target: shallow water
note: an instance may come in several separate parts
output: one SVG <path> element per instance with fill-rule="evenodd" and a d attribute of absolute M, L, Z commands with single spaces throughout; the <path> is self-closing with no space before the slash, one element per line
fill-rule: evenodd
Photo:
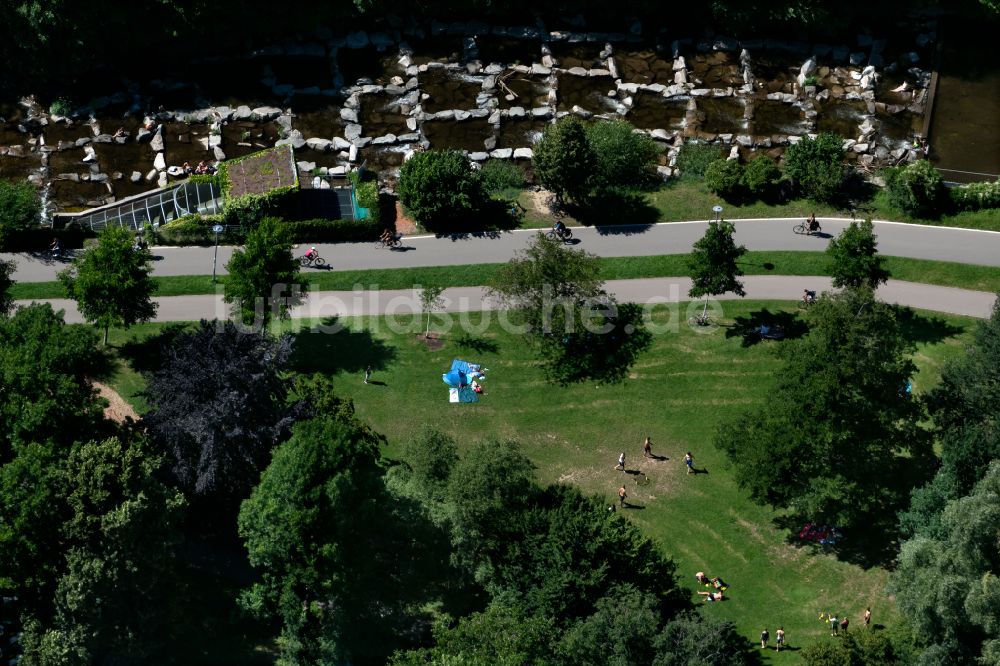
<path fill-rule="evenodd" d="M 650 93 L 640 92 L 634 95 L 633 106 L 625 118 L 633 125 L 641 129 L 680 129 L 685 118 L 688 100 L 675 98 L 669 99 Z"/>
<path fill-rule="evenodd" d="M 743 133 L 747 127 L 747 121 L 745 117 L 745 105 L 743 101 L 730 97 L 711 98 L 699 97 L 696 101 L 700 121 L 696 129 L 701 131 L 715 134 L 730 133 Z"/>
<path fill-rule="evenodd" d="M 421 92 L 430 96 L 422 101 L 422 105 L 425 112 L 434 113 L 445 110 L 456 109 L 468 110 L 476 108 L 476 98 L 482 90 L 482 83 L 464 80 L 442 68 L 432 68 L 425 72 L 421 72 L 418 77 Z"/>
<path fill-rule="evenodd" d="M 594 114 L 601 114 L 614 111 L 617 103 L 607 96 L 608 91 L 615 89 L 614 81 L 608 77 L 590 77 L 561 74 L 558 79 L 559 84 L 558 95 L 558 110 L 563 111 L 570 111 L 574 105 L 578 106 Z"/>
<path fill-rule="evenodd" d="M 644 50 L 642 51 L 624 51 L 616 52 L 614 56 L 616 64 L 623 81 L 644 84 L 650 84 L 659 83 L 665 85 L 674 83 L 673 60 L 664 58 L 654 50 Z"/>
<path fill-rule="evenodd" d="M 442 149 L 451 148 L 473 152 L 486 150 L 484 141 L 494 135 L 493 126 L 484 119 L 469 119 L 457 122 L 453 120 L 434 120 L 424 122 L 422 128 L 423 132 L 433 149 Z"/>
<path fill-rule="evenodd" d="M 859 135 L 859 127 L 867 113 L 867 104 L 860 101 L 836 100 L 829 100 L 821 106 L 817 118 L 817 131 L 833 133 L 843 138 L 857 139 Z"/>
<path fill-rule="evenodd" d="M 752 104 L 753 117 L 748 126 L 748 133 L 759 136 L 769 136 L 777 134 L 794 135 L 804 135 L 808 129 L 805 123 L 803 112 L 792 104 L 771 100 L 754 100 Z"/>

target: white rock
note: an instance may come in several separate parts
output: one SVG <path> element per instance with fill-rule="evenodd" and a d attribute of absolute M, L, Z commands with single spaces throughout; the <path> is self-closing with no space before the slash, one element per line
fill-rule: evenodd
<path fill-rule="evenodd" d="M 129 180 L 133 183 L 139 183 L 142 179 L 142 173 L 137 171 L 133 171 L 130 175 Z"/>
<path fill-rule="evenodd" d="M 310 149 L 322 152 L 326 152 L 330 150 L 333 143 L 330 139 L 312 137 L 306 140 L 306 144 Z"/>
<path fill-rule="evenodd" d="M 222 161 L 226 159 L 226 154 L 220 146 L 213 147 L 213 156 L 216 161 Z"/>
<path fill-rule="evenodd" d="M 356 110 L 351 108 L 340 108 L 340 115 L 341 119 L 347 122 L 352 123 L 358 123 L 359 121 L 358 114 Z"/>
<path fill-rule="evenodd" d="M 309 173 L 313 171 L 316 167 L 316 162 L 302 160 L 296 163 L 299 172 L 305 173 Z"/>
<path fill-rule="evenodd" d="M 353 163 L 357 161 L 358 155 L 358 146 L 354 145 L 351 145 L 349 151 L 349 161 Z"/>
<path fill-rule="evenodd" d="M 517 148 L 513 150 L 513 157 L 516 159 L 533 159 L 533 150 L 530 148 Z"/>
<path fill-rule="evenodd" d="M 82 159 L 83 162 L 88 163 L 94 163 L 97 161 L 97 157 L 95 149 L 91 146 L 84 146 L 84 151 L 85 155 Z"/>
<path fill-rule="evenodd" d="M 489 157 L 489 153 L 480 151 L 478 151 L 469 153 L 469 159 L 474 162 L 479 162 L 486 161 Z"/>
<path fill-rule="evenodd" d="M 496 159 L 510 159 L 513 155 L 513 149 L 507 148 L 502 148 L 500 149 L 496 149 L 490 152 L 490 156 Z"/>
<path fill-rule="evenodd" d="M 397 138 L 395 134 L 391 133 L 372 139 L 372 145 L 387 145 L 396 142 Z"/>
<path fill-rule="evenodd" d="M 154 159 L 153 165 L 158 171 L 162 171 L 166 168 L 166 164 L 164 155 L 162 152 L 158 152 Z"/>
<path fill-rule="evenodd" d="M 164 171 L 159 173 L 157 179 L 157 183 L 158 187 L 163 188 L 167 186 L 168 182 L 168 178 L 167 173 Z"/>
<path fill-rule="evenodd" d="M 145 180 L 148 182 L 152 182 L 156 180 L 159 174 L 158 170 L 154 168 L 149 171 L 145 176 Z"/>

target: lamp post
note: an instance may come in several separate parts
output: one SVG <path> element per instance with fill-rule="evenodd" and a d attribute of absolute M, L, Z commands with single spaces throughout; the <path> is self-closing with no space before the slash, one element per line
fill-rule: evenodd
<path fill-rule="evenodd" d="M 724 208 L 720 205 L 716 205 L 711 209 L 715 214 L 715 222 L 719 222 L 721 218 L 721 214 Z"/>
<path fill-rule="evenodd" d="M 223 231 L 223 225 L 215 224 L 212 229 L 215 235 L 215 247 L 213 259 L 213 270 L 212 279 L 213 285 L 216 281 L 216 271 L 218 248 L 218 238 L 219 234 Z"/>

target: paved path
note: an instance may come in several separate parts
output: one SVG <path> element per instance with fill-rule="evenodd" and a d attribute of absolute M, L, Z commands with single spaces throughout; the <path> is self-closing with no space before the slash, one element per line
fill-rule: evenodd
<path fill-rule="evenodd" d="M 531 241 L 536 230 L 517 230 L 512 232 L 447 237 L 417 236 L 404 238 L 403 248 L 396 250 L 376 249 L 372 243 L 317 244 L 321 254 L 335 270 L 412 267 L 505 262 Z M 880 254 L 995 266 L 1000 266 L 1000 232 L 996 232 L 884 222 L 875 222 Z M 686 253 L 704 233 L 707 222 L 673 222 L 636 227 L 573 228 L 577 247 L 605 257 L 618 257 Z M 825 233 L 819 237 L 793 234 L 792 227 L 801 219 L 736 219 L 736 240 L 752 250 L 825 250 L 830 237 L 837 235 L 851 221 L 837 218 L 819 218 Z M 159 247 L 154 249 L 156 275 L 206 275 L 212 272 L 214 247 Z M 51 281 L 63 265 L 44 262 L 25 254 L 0 256 L 17 262 L 16 280 L 22 282 Z M 223 274 L 232 253 L 232 247 L 219 247 L 218 252 L 218 273 Z"/>
<path fill-rule="evenodd" d="M 322 291 L 310 292 L 304 302 L 293 310 L 293 318 L 323 318 L 341 316 L 396 314 L 407 315 L 420 312 L 419 294 L 412 290 L 385 290 L 381 291 Z M 883 300 L 916 308 L 984 318 L 989 316 L 995 297 L 991 293 L 891 280 L 878 291 Z M 609 281 L 606 286 L 620 301 L 647 304 L 688 302 L 687 293 L 691 283 L 687 277 L 659 278 Z M 744 282 L 748 300 L 798 300 L 806 288 L 821 291 L 831 289 L 830 278 L 819 276 L 745 276 Z M 228 310 L 220 294 L 158 298 L 159 307 L 156 321 L 188 321 L 202 319 L 228 318 Z M 485 299 L 483 287 L 460 287 L 445 290 L 446 312 L 492 311 L 496 305 Z M 55 308 L 66 310 L 66 321 L 74 323 L 83 322 L 73 302 L 65 299 L 48 300 Z M 735 296 L 727 295 L 718 300 L 733 300 Z M 722 312 L 724 317 L 725 304 L 721 303 Z M 696 301 L 694 309 L 701 310 Z"/>

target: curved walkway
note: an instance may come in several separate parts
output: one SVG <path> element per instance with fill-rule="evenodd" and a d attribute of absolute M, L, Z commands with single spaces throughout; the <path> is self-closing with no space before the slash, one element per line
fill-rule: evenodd
<path fill-rule="evenodd" d="M 310 291 L 303 303 L 292 310 L 292 317 L 314 319 L 366 315 L 410 315 L 421 311 L 419 293 L 413 290 L 359 291 Z M 996 295 L 991 293 L 891 280 L 878 291 L 884 301 L 916 308 L 982 318 L 989 317 Z M 630 280 L 609 281 L 606 288 L 621 301 L 647 305 L 687 302 L 690 278 L 668 277 Z M 831 289 L 830 278 L 822 276 L 747 276 L 743 278 L 747 299 L 796 301 L 801 298 L 804 288 L 821 291 Z M 202 319 L 227 319 L 229 311 L 220 294 L 211 295 L 182 296 L 158 298 L 159 307 L 155 321 L 188 321 Z M 483 287 L 458 287 L 444 290 L 445 306 L 442 310 L 455 313 L 495 309 L 495 304 L 487 300 Z M 83 321 L 73 301 L 64 298 L 44 301 L 66 311 L 66 321 L 78 324 Z M 717 317 L 725 316 L 725 302 L 720 302 Z M 700 312 L 701 301 L 694 301 L 690 307 Z M 724 301 L 738 298 L 730 293 L 717 300 Z M 686 311 L 680 320 L 687 321 Z"/>
<path fill-rule="evenodd" d="M 474 234 L 444 237 L 412 236 L 404 238 L 403 248 L 396 250 L 377 249 L 372 242 L 316 245 L 321 254 L 335 270 L 379 269 L 505 262 L 530 242 L 536 230 L 526 229 L 492 234 Z M 888 222 L 875 222 L 880 250 L 883 255 L 994 266 L 1000 266 L 1000 232 Z M 707 221 L 661 223 L 647 226 L 574 227 L 575 247 L 606 257 L 620 257 L 686 253 L 704 233 Z M 850 223 L 849 219 L 819 218 L 825 233 L 821 236 L 795 235 L 791 228 L 802 219 L 753 219 L 735 220 L 736 240 L 751 250 L 780 250 L 823 251 L 828 241 Z M 206 275 L 212 272 L 214 247 L 159 247 L 154 249 L 156 275 Z M 21 282 L 52 281 L 64 265 L 48 263 L 24 254 L 0 255 L 17 262 L 14 279 Z M 218 267 L 221 275 L 232 254 L 232 247 L 218 247 Z"/>

